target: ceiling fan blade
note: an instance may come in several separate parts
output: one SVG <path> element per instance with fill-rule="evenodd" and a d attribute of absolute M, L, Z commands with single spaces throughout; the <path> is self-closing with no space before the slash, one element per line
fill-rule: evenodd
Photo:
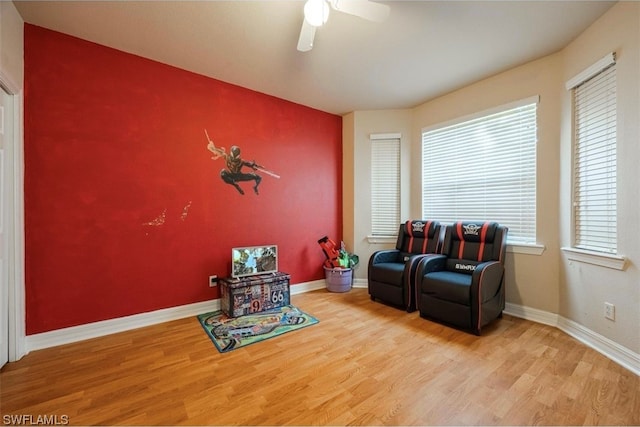
<path fill-rule="evenodd" d="M 390 11 L 390 7 L 387 5 L 367 0 L 330 0 L 331 5 L 335 10 L 363 18 L 375 22 L 383 22 L 389 15 Z"/>
<path fill-rule="evenodd" d="M 300 33 L 297 48 L 298 51 L 304 52 L 308 51 L 312 49 L 316 28 L 310 24 L 304 18 Z"/>

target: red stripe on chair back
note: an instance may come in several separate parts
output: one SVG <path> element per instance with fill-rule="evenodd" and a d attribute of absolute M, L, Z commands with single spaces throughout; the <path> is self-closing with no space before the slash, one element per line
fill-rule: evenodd
<path fill-rule="evenodd" d="M 480 234 L 481 239 L 480 246 L 478 253 L 478 261 L 482 261 L 482 259 L 484 254 L 485 244 L 486 234 L 489 226 L 489 222 L 485 222 L 482 227 L 481 230 L 481 236 Z"/>
<path fill-rule="evenodd" d="M 458 257 L 460 259 L 464 258 L 463 254 L 464 250 L 464 242 L 465 244 L 462 228 L 462 222 L 458 222 L 456 225 L 456 230 L 460 243 Z"/>
<path fill-rule="evenodd" d="M 413 251 L 413 243 L 414 239 L 411 222 L 409 219 L 405 224 L 406 233 L 410 236 L 408 247 L 408 252 L 412 253 Z"/>
<path fill-rule="evenodd" d="M 424 239 L 422 247 L 422 252 L 423 254 L 427 252 L 427 249 L 429 238 L 428 236 L 432 221 L 428 221 L 425 226 L 424 231 Z"/>

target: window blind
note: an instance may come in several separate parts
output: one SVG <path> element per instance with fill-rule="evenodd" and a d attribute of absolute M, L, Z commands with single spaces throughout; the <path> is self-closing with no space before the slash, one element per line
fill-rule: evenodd
<path fill-rule="evenodd" d="M 617 207 L 616 180 L 617 170 L 616 143 L 617 139 L 616 124 L 617 119 L 616 102 L 616 69 L 613 64 L 574 88 L 574 176 L 573 197 L 574 219 L 574 246 L 581 249 L 610 253 L 617 253 Z"/>
<path fill-rule="evenodd" d="M 493 220 L 509 228 L 508 240 L 512 243 L 525 244 L 536 244 L 536 157 L 537 135 L 537 101 L 526 103 L 459 123 L 423 132 L 422 141 L 422 183 L 423 187 L 422 208 L 423 218 L 438 220 L 447 224 L 460 220 Z"/>
<path fill-rule="evenodd" d="M 371 139 L 371 235 L 376 236 L 396 236 L 400 220 L 400 139 L 393 138 L 389 139 Z"/>

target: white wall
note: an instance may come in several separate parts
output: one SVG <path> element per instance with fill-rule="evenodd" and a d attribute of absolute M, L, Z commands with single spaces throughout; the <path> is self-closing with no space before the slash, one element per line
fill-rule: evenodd
<path fill-rule="evenodd" d="M 4 80 L 9 80 L 16 90 L 23 88 L 23 21 L 12 2 L 8 1 L 0 1 L 0 70 Z"/>
<path fill-rule="evenodd" d="M 410 143 L 402 145 L 409 153 L 410 177 L 409 218 L 421 217 L 421 132 L 422 128 L 536 95 L 540 96 L 538 119 L 537 200 L 537 240 L 546 250 L 540 255 L 509 252 L 506 260 L 507 276 L 506 298 L 508 303 L 566 319 L 584 327 L 634 352 L 636 358 L 640 351 L 640 274 L 637 268 L 640 262 L 640 166 L 640 65 L 640 2 L 619 2 L 564 50 L 497 75 L 423 104 L 412 110 L 408 117 L 405 110 L 399 116 L 397 111 L 355 112 L 345 117 L 344 139 L 346 156 L 345 175 L 354 174 L 350 179 L 357 191 L 344 192 L 346 221 L 345 234 L 354 243 L 363 263 L 374 248 L 364 243 L 369 230 L 368 175 L 369 150 L 365 147 L 368 133 L 393 132 L 409 126 Z M 564 81 L 611 51 L 618 52 L 619 118 L 619 250 L 629 258 L 629 267 L 623 272 L 566 260 L 560 248 L 569 244 L 571 170 L 570 147 L 571 143 L 569 95 L 564 87 Z M 612 322 L 603 318 L 603 301 L 616 304 L 616 321 Z M 359 277 L 366 277 L 366 269 L 361 269 Z"/>
<path fill-rule="evenodd" d="M 343 214 L 345 219 L 343 223 L 343 238 L 348 250 L 359 255 L 360 263 L 354 271 L 356 278 L 367 278 L 367 264 L 370 256 L 374 251 L 395 246 L 395 239 L 385 244 L 369 243 L 367 237 L 371 231 L 371 192 L 370 181 L 371 161 L 370 134 L 397 133 L 401 134 L 401 196 L 402 202 L 400 216 L 402 221 L 410 219 L 409 203 L 412 186 L 409 181 L 409 168 L 402 165 L 410 165 L 412 135 L 411 122 L 411 110 L 387 110 L 383 111 L 359 111 L 346 115 L 343 119 Z"/>
<path fill-rule="evenodd" d="M 559 283 L 560 315 L 571 320 L 640 354 L 640 227 L 640 28 L 640 2 L 619 2 L 585 32 L 564 49 L 563 81 L 568 80 L 610 52 L 616 51 L 618 126 L 617 140 L 618 148 L 618 252 L 628 258 L 628 267 L 622 271 L 569 260 L 563 255 L 561 259 L 561 274 Z M 571 177 L 571 125 L 570 92 L 562 90 L 561 176 L 566 183 Z M 571 185 L 563 185 L 559 188 L 561 195 L 561 246 L 571 245 L 570 197 Z M 616 322 L 604 319 L 604 301 L 616 304 Z"/>
<path fill-rule="evenodd" d="M 538 156 L 537 227 L 538 243 L 546 247 L 541 256 L 509 252 L 507 256 L 507 302 L 555 313 L 559 310 L 558 282 L 559 278 L 558 202 L 560 111 L 558 92 L 562 85 L 561 76 L 562 58 L 558 53 L 498 75 L 425 103 L 411 110 L 354 112 L 344 117 L 343 124 L 343 137 L 345 162 L 343 166 L 345 181 L 352 180 L 358 192 L 343 192 L 346 220 L 352 211 L 354 220 L 351 226 L 345 228 L 345 241 L 352 240 L 363 265 L 372 253 L 383 246 L 367 244 L 366 236 L 370 233 L 369 134 L 380 132 L 403 132 L 403 159 L 409 167 L 403 170 L 409 175 L 403 196 L 402 220 L 421 218 L 421 134 L 424 127 L 448 121 L 536 95 L 540 96 L 538 132 Z M 358 277 L 366 277 L 366 269 L 361 268 Z"/>
<path fill-rule="evenodd" d="M 558 228 L 558 200 L 557 196 L 559 141 L 559 102 L 557 94 L 560 84 L 561 56 L 552 55 L 505 72 L 426 103 L 415 109 L 413 119 L 414 133 L 412 155 L 412 215 L 419 216 L 421 212 L 421 133 L 423 128 L 534 96 L 540 96 L 538 108 L 537 182 L 537 243 L 546 247 L 542 255 L 536 255 L 508 252 L 506 260 L 507 277 L 506 284 L 506 302 L 533 307 L 541 310 L 557 313 L 559 305 L 558 292 L 559 251 Z M 466 151 L 459 156 L 470 155 Z"/>

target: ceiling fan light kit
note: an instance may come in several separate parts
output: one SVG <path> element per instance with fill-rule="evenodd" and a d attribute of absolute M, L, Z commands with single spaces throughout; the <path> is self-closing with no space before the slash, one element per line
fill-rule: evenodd
<path fill-rule="evenodd" d="M 298 41 L 297 49 L 303 53 L 312 49 L 315 35 L 316 28 L 322 26 L 327 22 L 331 8 L 337 11 L 359 17 L 374 22 L 383 22 L 389 15 L 391 9 L 387 5 L 366 0 L 307 0 L 304 6 L 304 18 Z"/>
<path fill-rule="evenodd" d="M 321 26 L 327 22 L 329 16 L 330 8 L 325 0 L 307 0 L 304 6 L 304 15 L 307 22 L 313 26 L 317 27 Z"/>

